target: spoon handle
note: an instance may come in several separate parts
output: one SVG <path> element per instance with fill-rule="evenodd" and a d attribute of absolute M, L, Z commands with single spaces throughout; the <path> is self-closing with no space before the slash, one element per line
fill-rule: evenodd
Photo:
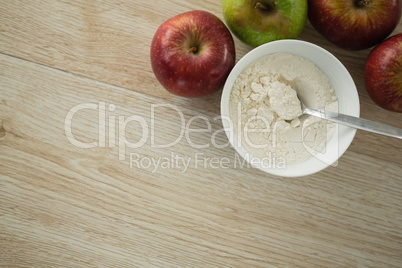
<path fill-rule="evenodd" d="M 376 122 L 356 117 L 329 111 L 309 108 L 306 107 L 303 111 L 306 114 L 312 115 L 318 117 L 344 125 L 355 128 L 371 132 L 388 136 L 400 139 L 402 139 L 402 129 L 396 128 L 391 126 Z"/>

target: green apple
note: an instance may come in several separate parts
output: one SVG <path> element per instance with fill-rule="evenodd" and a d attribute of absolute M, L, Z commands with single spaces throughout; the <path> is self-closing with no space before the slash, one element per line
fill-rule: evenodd
<path fill-rule="evenodd" d="M 288 39 L 297 37 L 304 27 L 306 21 L 308 8 L 307 0 L 222 0 L 223 15 L 227 25 L 234 35 L 238 37 L 243 42 L 253 47 L 255 47 L 271 41 L 282 39 Z"/>

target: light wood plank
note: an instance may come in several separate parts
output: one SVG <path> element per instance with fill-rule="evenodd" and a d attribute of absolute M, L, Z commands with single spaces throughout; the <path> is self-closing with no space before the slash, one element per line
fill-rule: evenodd
<path fill-rule="evenodd" d="M 216 15 L 223 20 L 220 2 L 212 1 L 195 1 L 191 2 L 175 1 L 164 2 L 156 1 L 112 1 L 104 0 L 91 3 L 87 1 L 53 1 L 49 0 L 35 2 L 24 0 L 8 0 L 0 2 L 0 13 L 5 14 L 0 17 L 0 30 L 2 34 L 0 41 L 0 52 L 37 62 L 70 72 L 79 74 L 125 88 L 168 99 L 178 99 L 162 88 L 153 75 L 150 63 L 150 46 L 152 38 L 159 25 L 169 18 L 180 13 L 195 9 L 206 10 Z M 193 105 L 218 112 L 220 91 L 213 95 L 195 101 Z M 240 43 L 236 38 L 237 58 L 242 57 L 250 48 Z"/>
<path fill-rule="evenodd" d="M 0 52 L 39 63 L 72 73 L 78 74 L 121 87 L 165 99 L 174 104 L 179 103 L 213 112 L 219 114 L 220 92 L 200 99 L 184 99 L 168 93 L 159 85 L 152 72 L 149 60 L 149 48 L 154 32 L 163 21 L 179 13 L 194 9 L 208 10 L 223 20 L 220 3 L 215 1 L 203 1 L 189 2 L 169 1 L 169 3 L 152 1 L 99 1 L 95 4 L 87 2 L 53 1 L 48 0 L 37 2 L 22 0 L 7 0 L 0 3 L 1 20 L 0 29 L 2 34 L 0 40 Z M 400 114 L 390 112 L 376 106 L 365 91 L 363 76 L 364 62 L 370 49 L 359 51 L 346 51 L 335 47 L 316 32 L 308 22 L 299 38 L 320 45 L 331 52 L 343 62 L 350 72 L 357 86 L 361 104 L 361 117 L 402 128 Z M 397 163 L 402 163 L 402 143 L 389 138 L 359 131 L 354 145 L 351 149 L 374 157 L 378 155 L 383 159 Z M 251 49 L 243 44 L 235 37 L 238 60 Z M 402 21 L 393 33 L 402 32 Z"/>
<path fill-rule="evenodd" d="M 55 1 L 5 0 L 0 3 L 0 30 L 1 34 L 0 43 L 0 52 L 43 64 L 129 89 L 174 101 L 182 99 L 170 94 L 160 86 L 153 74 L 149 60 L 149 51 L 152 38 L 159 25 L 169 18 L 186 11 L 197 9 L 206 10 L 214 14 L 223 20 L 220 1 L 133 1 L 103 0 L 91 3 L 90 1 Z M 365 91 L 363 80 L 363 67 L 365 58 L 371 49 L 357 51 L 346 51 L 338 48 L 331 44 L 316 32 L 308 22 L 298 39 L 305 40 L 317 44 L 330 51 L 344 63 L 351 73 L 357 85 L 362 103 L 362 115 L 366 118 L 396 125 L 401 126 L 400 122 L 395 123 L 395 114 L 383 110 L 375 106 Z M 192 101 L 193 106 L 218 113 L 219 107 L 220 91 L 212 95 Z M 236 45 L 237 60 L 252 49 L 234 37 Z M 393 34 L 402 32 L 402 22 L 400 22 Z"/>
<path fill-rule="evenodd" d="M 232 147 L 195 149 L 184 139 L 171 148 L 152 148 L 150 139 L 139 149 L 127 148 L 126 154 L 135 153 L 148 158 L 170 157 L 172 153 L 192 161 L 197 153 L 203 153 L 205 157 L 228 158 L 230 168 L 191 166 L 182 174 L 179 168 L 158 169 L 154 174 L 150 169 L 130 167 L 129 160 L 119 160 L 119 149 L 115 147 L 84 149 L 77 148 L 67 140 L 65 132 L 65 118 L 72 107 L 84 103 L 99 103 L 114 104 L 116 108 L 113 112 L 107 111 L 107 117 L 140 115 L 150 124 L 152 104 L 169 104 L 165 100 L 8 56 L 1 55 L 0 83 L 1 93 L 0 108 L 2 135 L 0 142 L 1 159 L 0 202 L 0 262 L 6 266 L 55 267 L 146 267 L 245 267 L 400 267 L 402 260 L 402 212 L 401 208 L 402 196 L 401 165 L 379 157 L 359 154 L 359 147 L 346 153 L 341 159 L 338 167 L 331 167 L 313 176 L 294 179 L 273 177 L 251 168 L 234 166 L 236 155 Z M 90 143 L 98 138 L 99 113 L 87 109 L 74 116 L 72 129 L 76 139 Z M 211 133 L 195 133 L 191 140 L 199 144 L 209 144 L 213 133 L 221 128 L 221 123 L 213 119 L 218 114 L 189 106 L 186 101 L 178 101 L 173 104 L 182 112 L 187 123 L 193 116 L 204 115 L 211 124 Z M 156 131 L 156 142 L 167 143 L 179 134 L 178 129 L 181 123 L 175 110 L 161 108 L 155 118 L 155 130 L 164 126 L 164 132 Z M 128 139 L 137 141 L 141 132 L 136 124 L 127 126 Z M 204 121 L 194 121 L 194 128 L 205 128 Z M 216 141 L 221 144 L 226 142 L 224 135 L 218 136 Z"/>
<path fill-rule="evenodd" d="M 194 9 L 208 10 L 222 19 L 219 2 L 213 1 L 40 1 L 5 0 L 0 3 L 0 109 L 0 265 L 7 267 L 279 267 L 401 267 L 402 259 L 402 181 L 402 144 L 390 138 L 359 132 L 350 148 L 337 165 L 312 176 L 294 179 L 273 177 L 251 168 L 241 167 L 231 146 L 216 149 L 211 142 L 214 133 L 223 127 L 215 118 L 219 113 L 220 92 L 204 98 L 194 100 L 179 98 L 167 93 L 155 80 L 149 64 L 149 46 L 154 32 L 163 21 L 179 13 Z M 109 143 L 110 120 L 106 126 L 105 147 L 81 149 L 69 143 L 65 133 L 65 117 L 73 107 L 83 103 L 115 105 L 115 111 L 106 110 L 106 119 L 139 115 L 151 126 L 151 106 L 157 104 L 173 105 L 182 112 L 187 124 L 193 116 L 202 115 L 211 123 L 211 131 L 191 134 L 191 142 L 210 145 L 203 149 L 192 148 L 186 138 L 170 148 L 153 148 L 149 136 L 146 143 L 138 149 L 126 148 L 126 160 L 119 160 L 121 149 Z M 299 38 L 321 45 L 340 59 L 351 72 L 359 91 L 362 117 L 401 127 L 400 115 L 377 108 L 365 92 L 362 73 L 365 59 L 370 50 L 355 52 L 341 50 L 328 43 L 308 24 Z M 177 112 L 169 108 L 158 108 L 155 118 L 155 142 L 162 144 L 172 142 L 180 133 L 181 122 Z M 74 137 L 83 142 L 99 141 L 99 115 L 97 110 L 86 109 L 77 113 L 72 123 Z M 143 159 L 168 159 L 172 167 L 159 169 L 130 167 L 129 153 L 136 153 Z M 229 163 L 222 168 L 204 167 L 194 159 L 199 152 L 204 157 L 219 159 L 227 158 Z M 138 141 L 142 133 L 137 123 L 127 125 L 127 140 Z M 251 49 L 235 38 L 238 60 Z M 191 161 L 188 170 L 175 164 L 171 154 Z M 191 127 L 205 130 L 206 122 L 197 119 Z M 215 139 L 221 145 L 228 141 L 221 132 Z M 401 22 L 393 33 L 402 31 Z"/>

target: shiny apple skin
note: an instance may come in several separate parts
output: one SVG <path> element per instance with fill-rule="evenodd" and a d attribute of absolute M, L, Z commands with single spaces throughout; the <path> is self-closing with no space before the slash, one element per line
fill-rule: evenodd
<path fill-rule="evenodd" d="M 223 87 L 227 77 L 235 64 L 236 57 L 234 40 L 231 34 L 223 22 L 215 15 L 206 11 L 196 10 L 180 14 L 164 22 L 157 30 L 153 38 L 150 52 L 152 69 L 156 77 L 165 89 L 176 95 L 184 97 L 202 97 L 214 93 Z M 194 54 L 194 47 L 197 49 Z"/>
<path fill-rule="evenodd" d="M 308 18 L 313 27 L 327 39 L 340 48 L 351 50 L 360 50 L 372 47 L 379 43 L 389 36 L 398 24 L 401 17 L 401 12 L 402 6 L 401 0 L 308 0 Z M 356 4 L 361 2 L 363 6 Z"/>
<path fill-rule="evenodd" d="M 383 108 L 392 111 L 402 113 L 402 32 L 387 39 L 372 50 L 367 58 L 364 71 L 365 83 L 367 91 L 372 100 L 378 105 Z"/>
<path fill-rule="evenodd" d="M 232 33 L 244 43 L 252 47 L 256 47 L 272 41 L 283 39 L 294 39 L 301 33 L 304 28 L 307 18 L 307 0 L 222 0 L 222 6 L 223 16 L 225 21 Z"/>

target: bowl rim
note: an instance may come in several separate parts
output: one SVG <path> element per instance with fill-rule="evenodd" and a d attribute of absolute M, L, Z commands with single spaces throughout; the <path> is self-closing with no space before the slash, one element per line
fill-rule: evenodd
<path fill-rule="evenodd" d="M 322 71 L 327 75 L 338 98 L 342 95 L 342 98 L 351 98 L 353 105 L 344 106 L 344 103 L 338 103 L 339 111 L 343 113 L 358 117 L 360 116 L 360 102 L 356 86 L 349 72 L 343 64 L 331 53 L 325 49 L 315 44 L 306 41 L 291 39 L 284 39 L 270 42 L 257 47 L 245 54 L 236 64 L 228 76 L 224 85 L 221 97 L 221 116 L 224 129 L 230 143 L 237 153 L 252 166 L 265 172 L 274 175 L 285 177 L 298 177 L 310 175 L 318 172 L 332 165 L 336 166 L 338 160 L 345 152 L 349 147 L 355 137 L 356 129 L 337 124 L 335 126 L 335 132 L 333 136 L 327 144 L 326 149 L 327 153 L 321 160 L 314 156 L 304 162 L 292 165 L 286 165 L 286 168 L 275 168 L 258 165 L 249 160 L 255 158 L 250 152 L 249 154 L 244 147 L 238 146 L 238 141 L 231 122 L 229 110 L 230 97 L 234 82 L 240 73 L 249 65 L 259 59 L 270 54 L 279 53 L 286 53 L 296 55 L 304 58 L 312 62 Z M 323 69 L 320 62 L 320 56 L 325 58 L 335 66 L 342 75 L 342 79 L 349 87 L 347 92 L 338 89 L 332 84 L 338 80 L 331 73 L 332 71 Z M 330 155 L 336 150 L 337 155 Z"/>

